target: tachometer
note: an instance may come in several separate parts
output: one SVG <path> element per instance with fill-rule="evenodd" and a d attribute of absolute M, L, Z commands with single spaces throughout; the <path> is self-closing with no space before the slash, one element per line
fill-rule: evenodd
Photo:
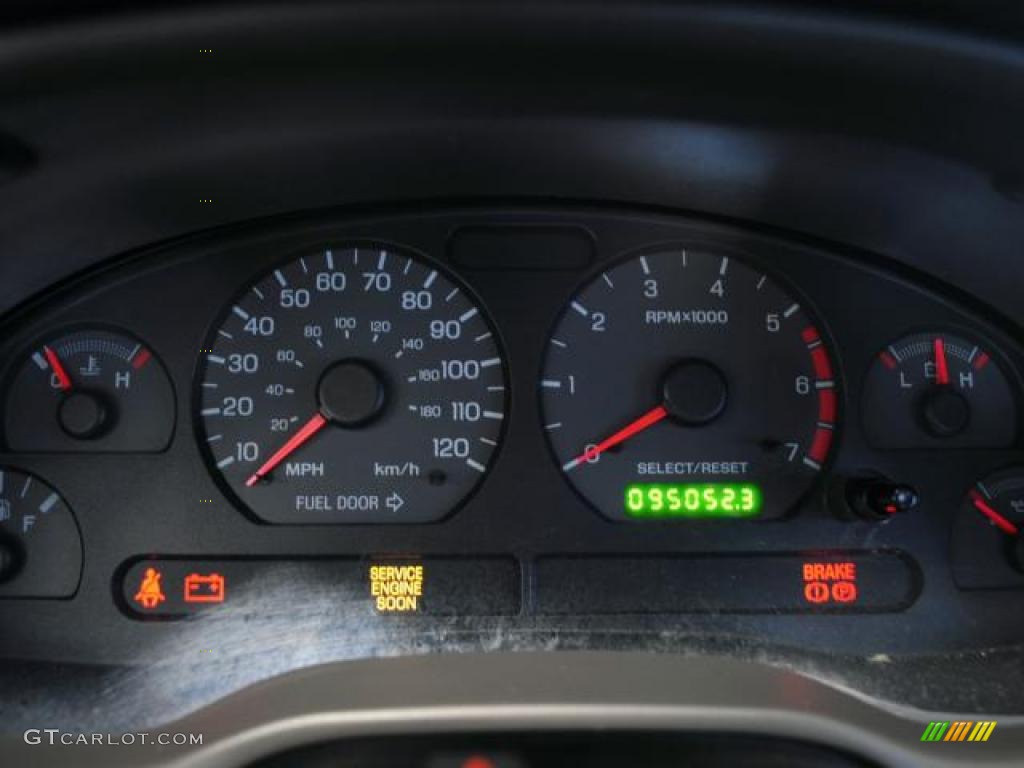
<path fill-rule="evenodd" d="M 575 488 L 609 519 L 777 517 L 787 512 L 806 493 L 829 457 L 837 421 L 836 375 L 819 328 L 803 305 L 767 275 L 729 256 L 678 249 L 644 253 L 601 273 L 574 296 L 553 331 L 540 384 L 545 428 L 559 465 Z"/>
<path fill-rule="evenodd" d="M 500 439 L 505 411 L 505 366 L 492 328 L 466 288 L 435 266 L 410 254 L 380 247 L 348 247 L 312 252 L 266 274 L 233 302 L 209 342 L 200 374 L 199 419 L 214 471 L 246 507 L 263 520 L 275 523 L 434 522 L 456 508 L 485 475 Z"/>

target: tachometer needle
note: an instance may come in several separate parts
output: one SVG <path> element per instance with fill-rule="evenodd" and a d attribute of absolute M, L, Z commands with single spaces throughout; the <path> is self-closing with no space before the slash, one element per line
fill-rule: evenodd
<path fill-rule="evenodd" d="M 985 500 L 982 496 L 973 490 L 970 495 L 974 506 L 980 512 L 988 518 L 1001 530 L 1010 535 L 1018 535 L 1019 531 L 1019 527 L 997 511 L 989 504 Z"/>
<path fill-rule="evenodd" d="M 654 408 L 604 440 L 586 450 L 581 455 L 562 466 L 564 471 L 569 471 L 582 463 L 591 461 L 606 451 L 647 429 L 667 417 L 668 412 L 664 405 Z"/>
<path fill-rule="evenodd" d="M 248 488 L 257 484 L 277 466 L 296 450 L 310 439 L 328 423 L 326 418 L 318 412 L 257 470 L 245 483 Z"/>
<path fill-rule="evenodd" d="M 56 377 L 61 390 L 67 391 L 72 388 L 72 383 L 70 377 L 56 353 L 48 346 L 44 346 L 43 351 L 46 359 L 51 369 Z"/>
<path fill-rule="evenodd" d="M 944 341 L 940 336 L 934 339 L 934 351 L 936 370 L 936 383 L 943 386 L 949 385 L 950 377 L 946 350 Z"/>

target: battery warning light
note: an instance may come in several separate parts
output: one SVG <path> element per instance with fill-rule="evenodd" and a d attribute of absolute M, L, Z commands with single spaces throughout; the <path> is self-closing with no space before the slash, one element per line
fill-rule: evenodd
<path fill-rule="evenodd" d="M 810 561 L 803 564 L 802 571 L 804 586 L 804 597 L 807 602 L 816 605 L 833 603 L 840 604 L 851 604 L 856 602 L 858 597 L 857 581 L 857 568 L 855 562 L 814 562 Z"/>
<path fill-rule="evenodd" d="M 189 603 L 223 603 L 226 595 L 226 582 L 222 575 L 215 573 L 204 575 L 196 573 L 191 573 L 184 578 L 184 602 Z"/>

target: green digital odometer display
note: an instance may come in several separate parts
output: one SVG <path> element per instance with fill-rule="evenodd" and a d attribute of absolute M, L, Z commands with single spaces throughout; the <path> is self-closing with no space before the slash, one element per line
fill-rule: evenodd
<path fill-rule="evenodd" d="M 756 517 L 762 509 L 762 494 L 759 486 L 752 484 L 629 484 L 625 492 L 625 511 L 629 518 L 740 518 Z"/>

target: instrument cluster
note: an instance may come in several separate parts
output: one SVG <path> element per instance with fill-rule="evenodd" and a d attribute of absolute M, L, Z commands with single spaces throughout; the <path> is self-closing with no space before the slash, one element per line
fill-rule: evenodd
<path fill-rule="evenodd" d="M 371 620 L 430 621 L 432 617 L 550 631 L 718 627 L 788 645 L 917 649 L 905 633 L 879 640 L 888 620 L 926 623 L 954 609 L 973 618 L 974 634 L 940 633 L 929 640 L 938 650 L 1012 641 L 1015 629 L 1002 610 L 1024 590 L 1024 464 L 1019 427 L 1022 351 L 1014 328 L 968 298 L 876 261 L 688 219 L 636 213 L 469 209 L 258 226 L 227 236 L 216 233 L 115 264 L 46 295 L 5 319 L 0 351 L 0 614 L 44 624 L 58 616 L 102 615 L 125 629 L 112 644 L 88 627 L 61 647 L 75 658 L 123 658 L 137 628 L 153 621 L 204 617 L 238 604 L 259 612 L 263 596 L 285 588 L 296 602 L 313 585 Z"/>

